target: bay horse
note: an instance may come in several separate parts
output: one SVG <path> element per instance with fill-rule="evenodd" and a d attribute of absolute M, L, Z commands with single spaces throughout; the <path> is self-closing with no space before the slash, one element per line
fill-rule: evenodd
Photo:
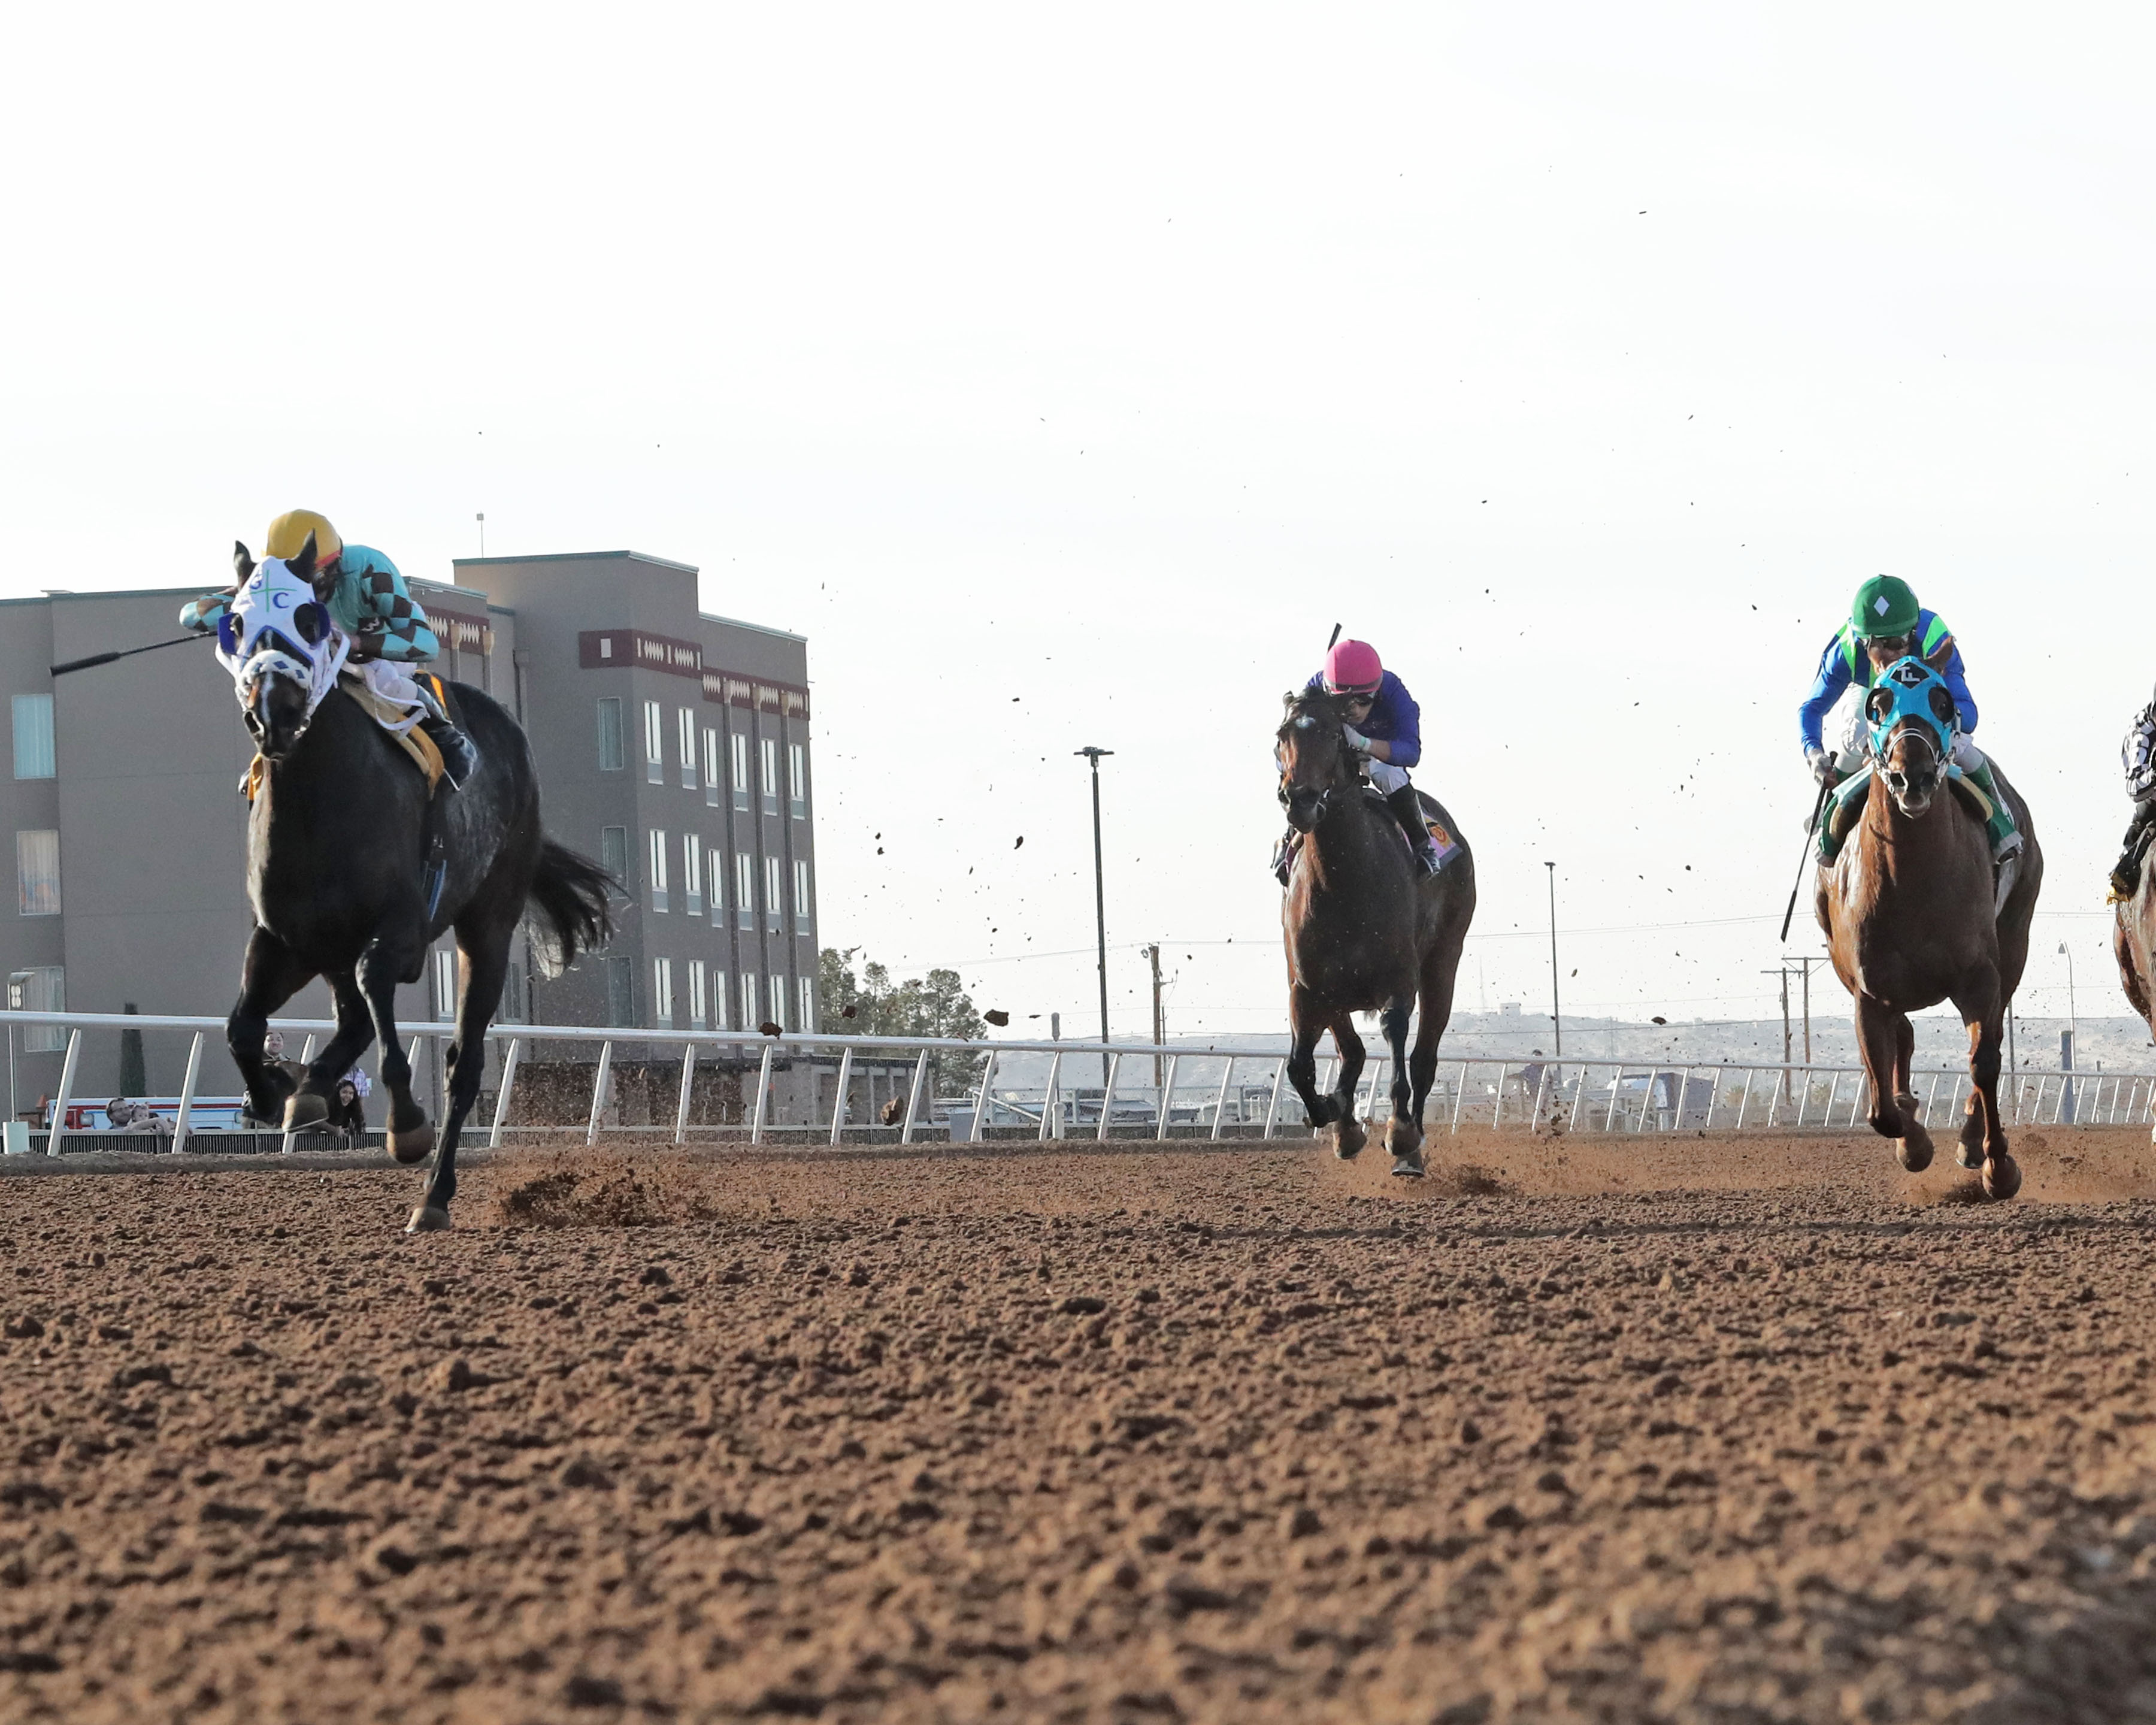
<path fill-rule="evenodd" d="M 1815 909 L 1837 974 L 1856 999 L 1856 1031 L 1871 1089 L 1870 1124 L 1876 1133 L 1896 1139 L 1899 1163 L 1911 1173 L 1928 1168 L 1934 1151 L 1908 1081 L 1914 1039 L 1907 1014 L 1951 999 L 1968 1031 L 1972 1091 L 1959 1137 L 1958 1164 L 1979 1169 L 1987 1196 L 2010 1199 L 2021 1186 L 2021 1172 L 2010 1153 L 1997 1092 L 2005 1014 L 2022 976 L 2044 864 L 2027 808 L 1993 756 L 1993 778 L 2010 803 L 2025 839 L 2018 870 L 2002 904 L 1995 901 L 1994 866 L 1984 819 L 1948 786 L 1955 707 L 1938 673 L 1917 658 L 1890 666 L 1865 699 L 1876 760 L 1860 820 L 1834 862 L 1817 870 Z"/>
<path fill-rule="evenodd" d="M 387 1147 L 400 1164 L 435 1158 L 408 1233 L 448 1228 L 459 1131 L 480 1091 L 486 1030 L 500 1003 L 513 934 L 529 913 L 564 968 L 610 933 L 609 878 L 598 866 L 543 836 L 536 773 L 526 737 L 510 714 L 480 690 L 449 684 L 457 717 L 479 751 L 479 767 L 456 791 L 443 784 L 430 825 L 429 785 L 417 765 L 353 698 L 333 685 L 312 705 L 304 664 L 275 651 L 233 665 L 248 725 L 259 751 L 248 826 L 247 886 L 254 924 L 245 950 L 240 995 L 227 1022 L 228 1044 L 246 1086 L 251 1112 L 295 1131 L 326 1120 L 336 1083 L 377 1036 L 382 1044 L 378 1074 L 391 1098 Z M 454 929 L 459 964 L 454 1038 L 447 1052 L 448 1097 L 439 1142 L 411 1087 L 412 1070 L 395 1028 L 394 990 L 422 977 L 431 942 Z M 318 975 L 332 990 L 336 1029 L 297 1085 L 262 1058 L 269 1016 Z M 317 570 L 312 536 L 297 559 L 263 564 L 311 586 L 324 616 L 336 576 Z M 234 565 L 243 595 L 256 569 L 244 546 L 235 546 Z M 439 855 L 439 883 L 427 879 L 430 855 Z"/>
<path fill-rule="evenodd" d="M 1422 1112 L 1436 1071 L 1436 1047 L 1450 1019 L 1457 968 L 1476 900 L 1472 854 L 1446 810 L 1426 793 L 1420 798 L 1428 817 L 1443 827 L 1456 847 L 1434 878 L 1419 875 L 1391 809 L 1363 786 L 1359 760 L 1346 745 L 1344 702 L 1318 691 L 1289 694 L 1276 739 L 1280 798 L 1291 825 L 1303 835 L 1282 908 L 1292 1040 L 1286 1070 L 1315 1127 L 1332 1127 L 1334 1153 L 1343 1160 L 1360 1153 L 1368 1137 L 1353 1109 L 1365 1050 L 1351 1020 L 1356 1011 L 1378 1011 L 1394 1062 L 1388 1142 L 1395 1175 L 1419 1178 L 1424 1173 Z M 1315 1046 L 1328 1027 L 1341 1059 L 1335 1087 L 1322 1096 L 1316 1090 Z M 1412 1058 L 1405 1044 L 1409 1017 L 1419 999 L 1421 1017 Z"/>

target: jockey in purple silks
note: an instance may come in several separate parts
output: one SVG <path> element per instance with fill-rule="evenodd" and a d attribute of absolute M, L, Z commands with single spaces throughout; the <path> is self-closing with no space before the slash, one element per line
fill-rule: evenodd
<path fill-rule="evenodd" d="M 1398 675 L 1383 669 L 1376 649 L 1366 643 L 1351 639 L 1340 641 L 1329 650 L 1324 668 L 1311 678 L 1306 688 L 1344 698 L 1348 746 L 1364 759 L 1370 781 L 1382 794 L 1413 847 L 1419 871 L 1426 877 L 1438 875 L 1443 863 L 1406 769 L 1419 764 L 1421 754 L 1419 706 Z M 1286 849 L 1276 868 L 1286 885 Z"/>

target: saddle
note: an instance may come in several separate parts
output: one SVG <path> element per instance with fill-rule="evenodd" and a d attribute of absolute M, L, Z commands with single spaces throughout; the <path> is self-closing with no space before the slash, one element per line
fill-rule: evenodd
<path fill-rule="evenodd" d="M 1425 825 L 1438 855 L 1441 869 L 1458 852 L 1459 846 L 1448 830 L 1432 813 L 1432 802 L 1418 789 L 1417 795 Z M 1366 803 L 1399 837 L 1403 848 L 1412 863 L 1415 849 L 1394 816 L 1389 804 L 1374 786 L 1363 779 L 1359 788 Z M 1305 835 L 1291 828 L 1282 839 L 1274 855 L 1274 869 L 1283 886 L 1286 885 Z"/>

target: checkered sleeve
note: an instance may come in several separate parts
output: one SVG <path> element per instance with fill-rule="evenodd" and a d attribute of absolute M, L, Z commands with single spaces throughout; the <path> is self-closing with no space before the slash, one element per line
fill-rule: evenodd
<path fill-rule="evenodd" d="M 225 589 L 203 595 L 183 607 L 179 615 L 180 626 L 199 634 L 215 630 L 231 604 L 234 595 Z"/>
<path fill-rule="evenodd" d="M 359 597 L 364 614 L 383 624 L 382 658 L 413 663 L 433 659 L 439 650 L 439 643 L 423 608 L 409 593 L 399 572 L 385 560 L 371 563 L 358 574 Z"/>

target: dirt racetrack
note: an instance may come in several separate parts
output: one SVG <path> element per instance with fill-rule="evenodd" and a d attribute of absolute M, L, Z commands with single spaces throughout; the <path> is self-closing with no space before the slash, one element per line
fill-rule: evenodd
<path fill-rule="evenodd" d="M 0 1717 L 76 1722 L 740 1719 L 2085 1720 L 2156 1717 L 2156 1404 L 2150 1378 L 2152 1155 L 2142 1132 L 2024 1132 L 2025 1196 L 2005 1207 L 1964 1202 L 1951 1168 L 1908 1178 L 1876 1139 L 1438 1140 L 1431 1182 L 1390 1182 L 1379 1151 L 1342 1166 L 1309 1147 L 511 1156 L 472 1170 L 454 1235 L 403 1238 L 409 1173 L 175 1171 L 0 1178 Z"/>

